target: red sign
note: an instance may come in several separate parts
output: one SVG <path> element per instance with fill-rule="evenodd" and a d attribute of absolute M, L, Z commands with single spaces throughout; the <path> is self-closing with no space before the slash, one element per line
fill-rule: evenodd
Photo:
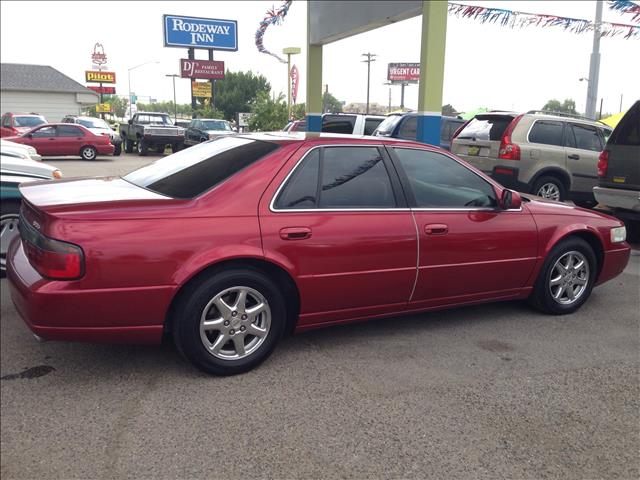
<path fill-rule="evenodd" d="M 224 62 L 222 61 L 199 60 L 181 59 L 180 62 L 180 73 L 182 78 L 213 79 L 224 79 Z"/>
<path fill-rule="evenodd" d="M 116 92 L 115 87 L 108 87 L 102 86 L 104 87 L 96 86 L 87 86 L 85 87 L 100 94 L 115 94 Z"/>
<path fill-rule="evenodd" d="M 388 63 L 388 80 L 392 82 L 418 82 L 420 78 L 420 63 Z"/>
<path fill-rule="evenodd" d="M 299 77 L 299 73 L 297 68 L 295 64 L 291 69 L 290 73 L 292 88 L 292 97 L 293 103 L 296 103 L 297 93 L 298 93 Z"/>

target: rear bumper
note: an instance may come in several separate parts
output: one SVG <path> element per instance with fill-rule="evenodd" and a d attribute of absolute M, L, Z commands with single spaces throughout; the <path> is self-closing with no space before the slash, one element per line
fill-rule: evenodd
<path fill-rule="evenodd" d="M 38 336 L 46 340 L 57 340 L 89 342 L 159 344 L 162 337 L 166 312 L 174 293 L 174 287 L 119 288 L 83 290 L 78 288 L 78 282 L 51 281 L 43 278 L 33 269 L 25 255 L 21 241 L 17 240 L 11 243 L 7 257 L 7 272 L 11 297 L 16 309 L 31 331 Z"/>
<path fill-rule="evenodd" d="M 601 272 L 596 283 L 597 286 L 617 276 L 623 272 L 629 261 L 631 249 L 627 243 L 622 243 L 620 248 L 613 250 L 606 251 L 604 254 L 604 260 Z"/>
<path fill-rule="evenodd" d="M 507 166 L 495 166 L 492 171 L 488 173 L 492 178 L 505 187 L 523 193 L 529 193 L 529 185 L 518 180 L 519 176 L 519 169 Z"/>
<path fill-rule="evenodd" d="M 173 144 L 184 143 L 185 137 L 183 136 L 149 136 L 145 135 L 143 138 L 147 144 L 156 145 L 162 145 Z"/>
<path fill-rule="evenodd" d="M 634 190 L 628 190 L 617 188 L 609 188 L 597 186 L 592 189 L 598 203 L 613 208 L 619 208 L 636 212 L 640 215 L 640 191 Z"/>
<path fill-rule="evenodd" d="M 105 145 L 101 144 L 100 145 L 96 145 L 96 148 L 99 154 L 104 155 L 110 155 L 114 153 L 115 148 L 113 144 L 110 143 Z"/>

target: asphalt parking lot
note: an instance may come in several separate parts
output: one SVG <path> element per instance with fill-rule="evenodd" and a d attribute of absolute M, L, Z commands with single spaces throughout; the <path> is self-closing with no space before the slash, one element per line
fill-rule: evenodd
<path fill-rule="evenodd" d="M 579 312 L 563 317 L 543 316 L 519 302 L 493 304 L 329 328 L 286 339 L 260 368 L 240 376 L 225 378 L 209 377 L 193 369 L 170 345 L 155 347 L 36 342 L 13 309 L 5 279 L 1 280 L 0 380 L 1 396 L 1 475 L 3 479 L 44 478 L 406 478 L 555 478 L 559 479 L 614 478 L 637 479 L 640 475 L 640 251 L 636 249 L 624 274 L 597 289 Z M 157 158 L 125 155 L 88 162 L 68 158 L 49 162 L 61 168 L 65 176 L 120 175 Z"/>

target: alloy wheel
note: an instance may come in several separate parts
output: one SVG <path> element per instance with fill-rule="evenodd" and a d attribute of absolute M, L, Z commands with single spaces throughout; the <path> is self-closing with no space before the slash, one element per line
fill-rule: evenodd
<path fill-rule="evenodd" d="M 83 150 L 82 155 L 84 159 L 89 160 L 93 160 L 96 156 L 96 152 L 93 148 L 89 147 L 85 147 Z"/>
<path fill-rule="evenodd" d="M 0 219 L 0 271 L 6 271 L 6 259 L 9 246 L 12 240 L 19 235 L 18 225 L 19 223 L 19 214 L 8 214 L 2 216 Z"/>
<path fill-rule="evenodd" d="M 269 332 L 271 324 L 271 310 L 265 297 L 255 289 L 244 286 L 236 286 L 224 290 L 213 297 L 207 304 L 203 310 L 200 321 L 200 338 L 207 351 L 215 357 L 225 360 L 237 360 L 247 357 L 257 350 L 264 342 Z"/>
<path fill-rule="evenodd" d="M 552 267 L 548 285 L 552 298 L 558 303 L 562 305 L 570 305 L 577 301 L 586 291 L 589 281 L 590 270 L 589 269 L 589 262 L 583 254 L 574 250 L 566 253 L 559 258 Z"/>
<path fill-rule="evenodd" d="M 539 189 L 537 193 L 538 196 L 552 200 L 559 201 L 560 199 L 560 190 L 558 186 L 554 183 L 549 182 L 542 185 Z"/>

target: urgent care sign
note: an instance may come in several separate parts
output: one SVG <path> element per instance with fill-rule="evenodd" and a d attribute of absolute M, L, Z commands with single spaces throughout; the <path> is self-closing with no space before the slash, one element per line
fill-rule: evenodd
<path fill-rule="evenodd" d="M 180 73 L 182 78 L 207 79 L 224 79 L 224 62 L 222 61 L 180 59 Z"/>
<path fill-rule="evenodd" d="M 392 82 L 418 82 L 420 78 L 420 63 L 388 63 L 388 80 Z"/>

